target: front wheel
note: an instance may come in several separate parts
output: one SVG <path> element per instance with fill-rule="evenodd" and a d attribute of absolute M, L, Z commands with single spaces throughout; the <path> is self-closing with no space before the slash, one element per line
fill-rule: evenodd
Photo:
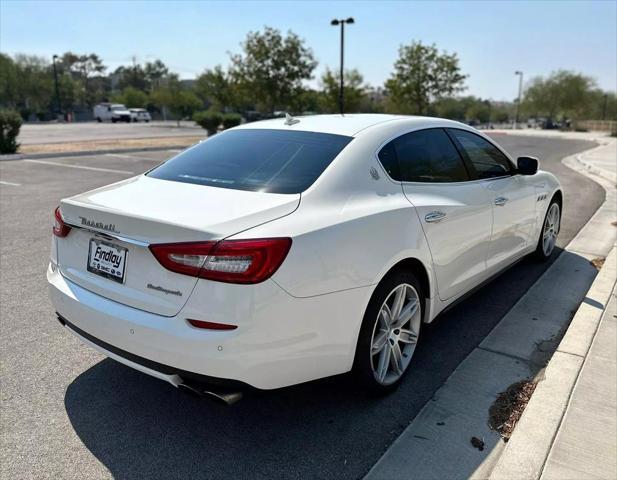
<path fill-rule="evenodd" d="M 535 253 L 535 256 L 540 260 L 545 261 L 550 258 L 554 250 L 560 229 L 561 212 L 559 203 L 557 201 L 553 200 L 549 206 L 545 218 Z"/>
<path fill-rule="evenodd" d="M 374 292 L 364 316 L 356 351 L 354 370 L 361 383 L 371 391 L 386 393 L 397 386 L 407 371 L 416 348 L 423 314 L 423 294 L 418 281 L 413 273 L 406 271 L 400 271 L 386 277 Z"/>

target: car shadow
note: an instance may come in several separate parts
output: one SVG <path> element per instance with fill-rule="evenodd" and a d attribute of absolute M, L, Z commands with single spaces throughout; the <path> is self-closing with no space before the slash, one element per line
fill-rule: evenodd
<path fill-rule="evenodd" d="M 425 327 L 408 375 L 398 390 L 390 395 L 379 398 L 368 396 L 356 387 L 350 375 L 342 375 L 270 392 L 251 391 L 238 403 L 230 407 L 184 394 L 166 383 L 140 373 L 109 359 L 105 359 L 84 372 L 69 385 L 65 397 L 65 408 L 75 431 L 86 447 L 118 479 L 146 478 L 155 479 L 186 478 L 360 478 L 373 465 L 460 363 L 482 340 L 503 316 L 547 268 L 548 264 L 525 259 L 445 314 L 436 322 Z"/>

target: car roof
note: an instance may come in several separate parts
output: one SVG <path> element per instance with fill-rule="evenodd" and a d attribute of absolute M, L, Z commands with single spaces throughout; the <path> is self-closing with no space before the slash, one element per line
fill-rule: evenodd
<path fill-rule="evenodd" d="M 382 114 L 331 114 L 329 115 L 318 115 L 293 117 L 297 122 L 289 125 L 285 117 L 246 123 L 233 129 L 269 129 L 305 131 L 334 134 L 349 136 L 358 136 L 361 132 L 386 122 L 405 121 L 406 126 L 435 126 L 435 120 L 461 125 L 457 122 L 429 117 Z"/>

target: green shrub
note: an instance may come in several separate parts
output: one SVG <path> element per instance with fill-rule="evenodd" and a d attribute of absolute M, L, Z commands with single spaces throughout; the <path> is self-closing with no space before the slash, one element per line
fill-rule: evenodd
<path fill-rule="evenodd" d="M 221 113 L 214 111 L 202 111 L 200 112 L 196 112 L 193 116 L 193 120 L 199 125 L 207 131 L 210 136 L 216 133 L 223 119 Z"/>
<path fill-rule="evenodd" d="M 234 127 L 240 125 L 242 118 L 240 114 L 234 113 L 223 114 L 222 122 L 224 129 L 226 129 Z"/>
<path fill-rule="evenodd" d="M 16 153 L 19 146 L 17 139 L 22 123 L 22 119 L 18 112 L 11 110 L 0 110 L 0 154 L 7 154 Z"/>

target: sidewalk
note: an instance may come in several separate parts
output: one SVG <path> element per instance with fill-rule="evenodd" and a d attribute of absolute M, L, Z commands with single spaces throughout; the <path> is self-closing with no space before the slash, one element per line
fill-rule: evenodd
<path fill-rule="evenodd" d="M 503 453 L 490 474 L 490 480 L 568 480 L 599 479 L 614 480 L 617 476 L 617 329 L 615 288 L 617 272 L 617 249 L 613 248 L 597 278 L 583 301 L 536 389 Z"/>
<path fill-rule="evenodd" d="M 617 192 L 614 181 L 609 180 L 610 160 L 617 161 L 617 143 L 613 137 L 598 138 L 600 146 L 563 160 L 564 164 L 592 178 L 606 189 L 606 200 L 559 257 L 482 342 L 460 365 L 367 475 L 368 480 L 423 479 L 457 479 L 532 480 L 560 478 L 580 479 L 582 470 L 595 478 L 614 478 L 615 444 L 616 407 L 615 402 L 615 336 L 614 299 L 608 314 L 602 317 L 614 287 L 617 274 L 616 234 Z M 489 410 L 498 395 L 513 384 L 526 379 L 534 379 L 538 385 L 507 444 L 488 426 Z M 607 256 L 611 252 L 599 274 L 589 268 L 591 259 Z M 604 476 L 591 469 L 585 462 L 593 462 Z M 556 349 L 547 367 L 544 358 Z"/>
<path fill-rule="evenodd" d="M 604 312 L 594 341 L 583 366 L 561 425 L 540 478 L 545 480 L 554 479 L 617 478 L 617 323 L 615 290 L 613 290 L 608 306 Z"/>
<path fill-rule="evenodd" d="M 587 168 L 589 172 L 604 178 L 614 183 L 617 183 L 617 142 L 613 139 L 607 139 L 605 138 L 601 140 L 602 145 L 593 151 L 588 153 L 579 154 L 577 158 L 581 164 Z"/>

